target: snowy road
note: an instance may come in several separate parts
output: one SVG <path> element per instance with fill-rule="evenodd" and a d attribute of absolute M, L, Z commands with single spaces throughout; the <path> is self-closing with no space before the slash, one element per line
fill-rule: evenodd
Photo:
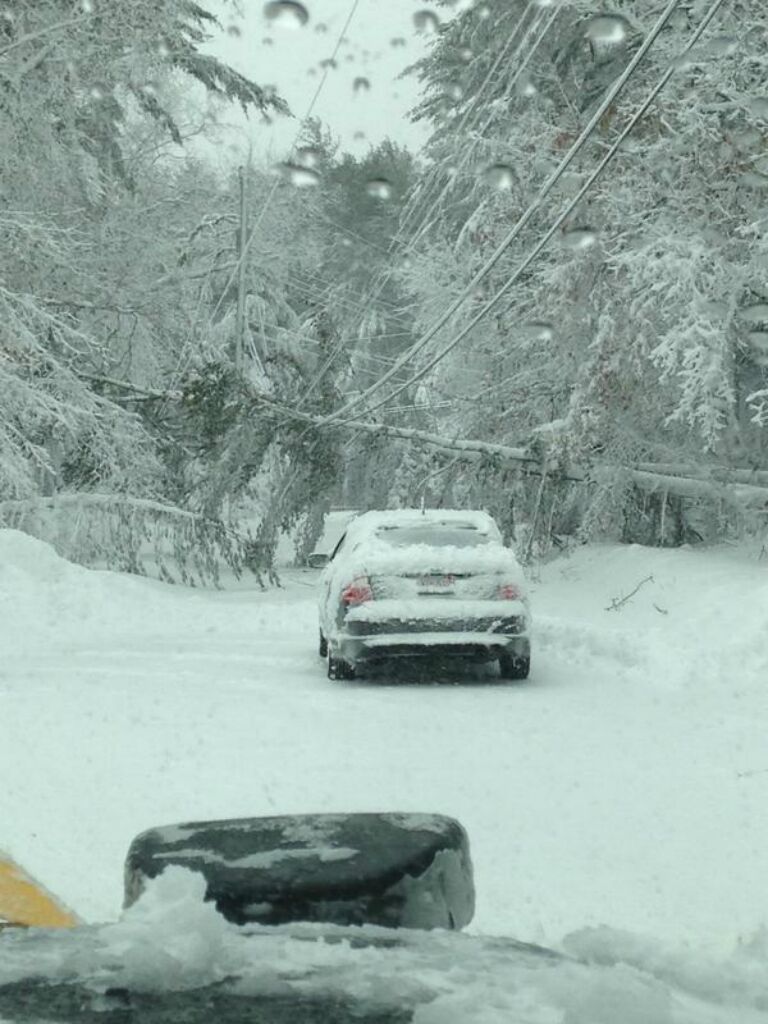
<path fill-rule="evenodd" d="M 123 858 L 132 836 L 151 825 L 201 818 L 326 811 L 425 810 L 457 816 L 469 829 L 479 901 L 472 930 L 558 946 L 567 933 L 602 924 L 724 956 L 767 921 L 768 770 L 768 566 L 743 551 L 667 552 L 636 548 L 591 548 L 548 566 L 534 588 L 536 644 L 531 681 L 504 685 L 480 669 L 450 678 L 449 685 L 329 682 L 315 652 L 316 624 L 312 574 L 288 572 L 283 590 L 262 593 L 246 584 L 224 592 L 199 592 L 68 566 L 30 538 L 0 533 L 0 722 L 0 847 L 4 847 L 88 920 L 114 919 L 121 908 Z M 618 612 L 605 609 L 650 573 L 654 577 Z"/>

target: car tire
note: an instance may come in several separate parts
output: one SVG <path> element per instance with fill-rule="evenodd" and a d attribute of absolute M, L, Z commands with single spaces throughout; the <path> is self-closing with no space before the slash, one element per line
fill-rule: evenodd
<path fill-rule="evenodd" d="M 321 658 L 326 658 L 328 654 L 328 645 L 327 640 L 320 630 L 319 635 L 318 653 Z"/>
<path fill-rule="evenodd" d="M 499 658 L 499 666 L 501 678 L 511 680 L 522 680 L 529 678 L 530 666 L 530 655 L 523 656 L 502 654 Z"/>
<path fill-rule="evenodd" d="M 354 667 L 344 660 L 336 658 L 328 650 L 327 661 L 327 670 L 328 678 L 332 680 L 350 680 L 355 678 L 355 671 Z"/>

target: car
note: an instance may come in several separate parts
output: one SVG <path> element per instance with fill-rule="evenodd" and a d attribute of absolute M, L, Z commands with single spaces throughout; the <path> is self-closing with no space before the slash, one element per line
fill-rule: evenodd
<path fill-rule="evenodd" d="M 523 571 L 512 550 L 504 545 L 498 525 L 486 511 L 438 510 L 373 511 L 363 513 L 352 520 L 336 546 L 321 577 L 319 607 L 319 654 L 326 659 L 330 679 L 351 679 L 368 665 L 395 657 L 441 657 L 479 661 L 498 661 L 501 678 L 518 680 L 527 678 L 530 670 L 530 611 Z"/>

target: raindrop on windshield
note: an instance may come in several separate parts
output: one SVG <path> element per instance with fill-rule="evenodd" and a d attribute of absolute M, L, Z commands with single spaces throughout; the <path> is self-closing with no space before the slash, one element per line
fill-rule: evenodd
<path fill-rule="evenodd" d="M 564 232 L 562 238 L 563 245 L 567 248 L 574 251 L 579 251 L 587 249 L 593 246 L 597 240 L 597 235 L 596 231 L 589 227 L 583 226 L 571 228 Z"/>
<path fill-rule="evenodd" d="M 478 17 L 482 19 L 486 19 L 490 17 L 491 13 L 490 8 L 487 4 L 483 4 L 477 8 L 477 13 Z"/>
<path fill-rule="evenodd" d="M 544 321 L 532 321 L 524 326 L 524 333 L 526 337 L 533 341 L 540 341 L 549 342 L 554 340 L 555 332 L 552 324 Z"/>
<path fill-rule="evenodd" d="M 321 22 L 315 26 L 315 32 L 322 34 L 327 33 L 328 27 L 326 24 Z"/>
<path fill-rule="evenodd" d="M 404 37 L 395 37 L 390 40 L 390 44 L 392 48 L 405 47 L 406 45 L 406 41 Z"/>
<path fill-rule="evenodd" d="M 262 44 L 266 46 L 272 46 L 274 42 L 272 38 L 267 36 L 262 39 Z"/>
<path fill-rule="evenodd" d="M 523 97 L 529 97 L 533 96 L 537 93 L 537 89 L 533 81 L 528 73 L 525 72 L 520 75 L 516 84 L 516 90 L 518 94 Z"/>
<path fill-rule="evenodd" d="M 337 61 L 333 58 L 326 58 L 321 60 L 319 66 L 324 69 L 336 69 L 338 66 Z"/>
<path fill-rule="evenodd" d="M 366 192 L 375 199 L 388 200 L 392 197 L 393 191 L 391 182 L 384 178 L 375 178 L 368 181 L 366 185 Z"/>
<path fill-rule="evenodd" d="M 501 191 L 509 190 L 515 185 L 515 176 L 512 168 L 508 165 L 501 163 L 490 165 L 483 173 L 483 177 L 486 183 L 492 187 Z"/>
<path fill-rule="evenodd" d="M 709 50 L 713 55 L 722 56 L 729 56 L 734 54 L 738 49 L 738 38 L 728 35 L 715 35 L 709 42 Z"/>
<path fill-rule="evenodd" d="M 438 32 L 440 25 L 440 21 L 438 17 L 434 12 L 427 10 L 421 10 L 414 13 L 413 18 L 413 23 L 417 31 L 427 34 Z"/>
<path fill-rule="evenodd" d="M 753 349 L 757 352 L 765 356 L 768 356 L 768 332 L 760 331 L 753 331 L 748 333 L 748 340 Z"/>
<path fill-rule="evenodd" d="M 452 103 L 460 101 L 464 95 L 464 90 L 460 83 L 454 81 L 446 84 L 443 91 L 443 97 Z"/>
<path fill-rule="evenodd" d="M 89 14 L 93 13 L 94 7 L 93 0 L 81 0 L 80 6 L 84 14 Z"/>
<path fill-rule="evenodd" d="M 468 47 L 463 47 L 458 50 L 458 55 L 461 61 L 468 63 L 472 61 L 474 55 L 472 49 Z"/>
<path fill-rule="evenodd" d="M 753 323 L 764 323 L 768 322 L 768 304 L 764 303 L 757 303 L 744 308 L 740 310 L 741 317 L 748 322 Z"/>
<path fill-rule="evenodd" d="M 624 42 L 629 32 L 629 23 L 624 16 L 612 14 L 601 14 L 590 18 L 585 27 L 585 34 L 593 43 L 605 45 L 615 45 Z"/>
<path fill-rule="evenodd" d="M 301 146 L 296 153 L 296 164 L 302 167 L 309 168 L 317 167 L 320 162 L 322 154 L 318 148 L 310 146 Z"/>
<path fill-rule="evenodd" d="M 241 37 L 241 30 L 239 26 L 233 23 L 227 27 L 227 33 L 232 37 Z"/>
<path fill-rule="evenodd" d="M 309 20 L 309 15 L 305 6 L 297 0 L 272 0 L 264 5 L 264 17 L 283 28 L 294 29 L 304 27 Z"/>
<path fill-rule="evenodd" d="M 320 181 L 320 176 L 318 172 L 310 167 L 302 166 L 296 163 L 287 162 L 278 165 L 278 169 L 282 176 L 293 186 L 299 188 L 303 188 L 312 187 L 318 185 Z"/>
<path fill-rule="evenodd" d="M 354 79 L 353 86 L 353 90 L 355 93 L 366 92 L 370 90 L 370 82 L 368 78 L 361 76 Z"/>
<path fill-rule="evenodd" d="M 354 131 L 353 138 L 354 140 L 358 141 L 365 140 L 366 136 L 365 132 L 361 130 Z"/>

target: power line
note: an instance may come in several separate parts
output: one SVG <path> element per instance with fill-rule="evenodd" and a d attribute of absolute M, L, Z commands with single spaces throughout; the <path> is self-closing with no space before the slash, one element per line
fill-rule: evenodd
<path fill-rule="evenodd" d="M 472 118 L 473 127 L 482 113 L 482 95 L 514 43 L 531 10 L 539 6 L 537 0 L 530 0 L 516 23 L 506 42 L 495 59 L 463 115 L 457 130 L 462 130 Z M 380 271 L 378 279 L 368 290 L 363 301 L 367 303 L 382 302 L 381 293 L 392 275 L 392 267 Z M 330 354 L 315 380 L 311 383 L 302 399 L 306 399 L 318 385 L 343 347 L 345 341 L 342 338 Z M 507 92 L 515 83 L 554 22 L 557 12 L 556 8 L 552 13 L 542 33 L 512 79 L 512 84 L 508 85 Z M 514 52 L 513 60 L 519 56 L 531 35 L 543 18 L 543 8 L 539 8 L 538 13 L 529 26 Z M 406 207 L 405 215 L 388 247 L 388 253 L 392 254 L 404 231 L 409 217 L 416 206 L 415 198 L 411 203 L 411 211 Z M 423 216 L 419 230 L 423 228 L 432 212 L 450 186 L 449 181 Z M 407 245 L 404 252 L 410 252 L 417 239 L 416 235 Z M 477 143 L 477 139 L 463 159 L 465 163 L 469 158 Z M 486 125 L 492 120 L 492 114 Z"/>
<path fill-rule="evenodd" d="M 476 125 L 483 110 L 481 103 L 483 93 L 511 48 L 528 15 L 533 8 L 538 7 L 538 13 L 529 26 L 510 59 L 513 61 L 519 57 L 533 32 L 540 25 L 545 10 L 534 0 L 530 0 L 511 32 L 504 47 L 500 51 L 478 89 L 473 96 L 472 101 L 454 130 L 460 132 L 467 128 L 471 131 Z M 418 227 L 403 249 L 400 255 L 411 252 L 429 224 L 429 219 L 452 185 L 449 178 L 435 198 L 429 201 L 429 195 L 432 185 L 427 186 L 424 193 L 414 194 L 406 208 L 397 231 L 390 243 L 388 251 L 391 255 L 398 244 L 415 210 L 430 202 L 422 214 Z M 507 88 L 505 96 L 515 83 L 554 22 L 560 8 L 556 4 L 543 31 L 516 72 Z M 385 285 L 392 275 L 392 267 L 381 272 L 378 280 L 369 290 L 370 301 L 378 301 Z M 493 120 L 493 112 L 486 119 L 484 125 L 459 162 L 457 171 L 462 169 L 470 159 L 482 136 L 482 132 Z M 434 184 L 439 176 L 439 165 L 434 165 Z"/>
<path fill-rule="evenodd" d="M 674 65 L 667 69 L 622 131 L 619 136 L 574 198 L 556 219 L 531 252 L 488 303 L 473 317 L 471 321 L 420 370 L 378 403 L 368 408 L 368 412 L 376 411 L 426 375 L 462 341 L 493 308 L 545 247 L 598 179 L 619 150 L 625 140 L 672 76 L 676 69 Z M 724 0 L 715 0 L 683 51 L 687 52 L 694 46 L 722 6 Z M 680 0 L 670 0 L 670 3 L 661 16 L 650 36 L 646 51 L 658 35 Z M 343 415 L 354 403 L 350 403 L 335 415 Z M 335 417 L 330 417 L 327 422 L 332 422 Z M 392 376 L 392 371 L 383 376 Z"/>
<path fill-rule="evenodd" d="M 348 403 L 329 417 L 328 422 L 347 413 L 350 409 L 364 401 L 386 384 L 395 372 L 421 352 L 455 314 L 495 266 L 531 220 L 536 212 L 590 138 L 600 121 L 619 95 L 679 4 L 681 0 L 670 0 L 654 26 L 622 73 L 613 84 L 588 123 L 555 170 L 539 189 L 538 193 L 489 258 L 459 295 L 438 318 L 432 326 L 400 358 L 398 364 L 382 376 L 379 381 L 364 391 L 354 403 Z M 489 303 L 473 322 L 477 322 L 492 307 Z M 579 192 L 579 199 L 586 193 L 587 187 Z M 382 403 L 373 407 L 378 408 Z"/>

